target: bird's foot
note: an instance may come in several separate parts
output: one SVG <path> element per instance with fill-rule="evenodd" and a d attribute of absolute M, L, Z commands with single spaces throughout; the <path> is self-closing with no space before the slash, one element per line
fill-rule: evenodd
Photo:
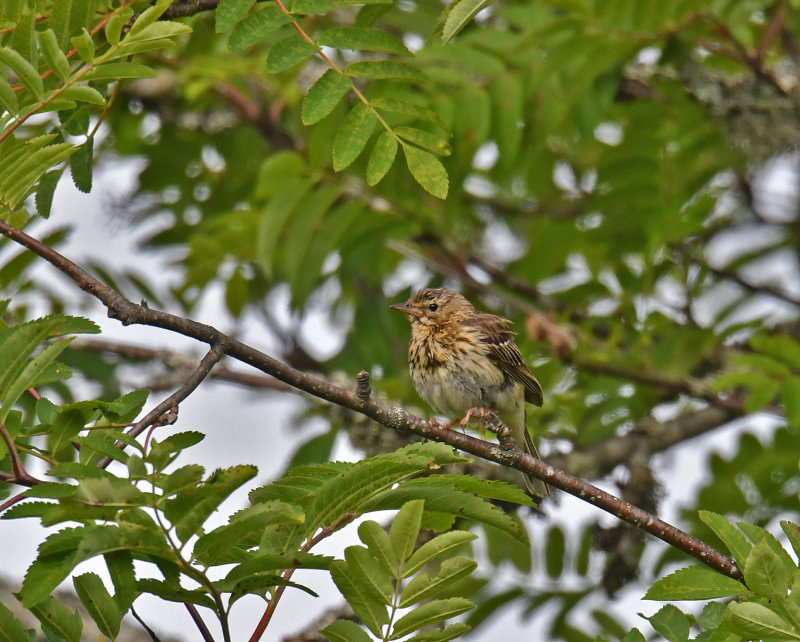
<path fill-rule="evenodd" d="M 428 421 L 429 426 L 432 428 L 442 428 L 446 430 L 451 430 L 455 425 L 459 423 L 459 420 L 455 420 L 444 424 L 440 424 L 436 419 L 430 418 Z"/>
<path fill-rule="evenodd" d="M 460 425 L 465 429 L 469 423 L 472 416 L 476 416 L 478 419 L 478 426 L 481 437 L 485 439 L 486 435 L 483 420 L 488 412 L 492 412 L 495 410 L 482 407 L 474 407 L 469 409 L 465 415 L 460 421 Z"/>

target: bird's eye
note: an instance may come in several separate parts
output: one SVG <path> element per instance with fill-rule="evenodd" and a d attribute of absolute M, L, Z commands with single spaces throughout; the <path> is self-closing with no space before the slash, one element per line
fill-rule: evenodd
<path fill-rule="evenodd" d="M 431 312 L 436 312 L 438 309 L 438 305 L 435 303 L 431 303 L 428 307 Z"/>

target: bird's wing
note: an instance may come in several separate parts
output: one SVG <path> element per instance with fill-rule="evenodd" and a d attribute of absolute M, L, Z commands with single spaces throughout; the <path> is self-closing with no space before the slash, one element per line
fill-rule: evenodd
<path fill-rule="evenodd" d="M 543 406 L 543 392 L 540 384 L 526 363 L 520 350 L 514 341 L 514 333 L 509 327 L 511 322 L 499 316 L 479 313 L 464 322 L 469 325 L 480 329 L 485 343 L 488 349 L 487 356 L 505 373 L 525 387 L 525 400 L 538 406 Z"/>

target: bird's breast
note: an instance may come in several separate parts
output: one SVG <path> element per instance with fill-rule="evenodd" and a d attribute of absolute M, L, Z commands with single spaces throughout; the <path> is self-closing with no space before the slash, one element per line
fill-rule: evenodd
<path fill-rule="evenodd" d="M 487 357 L 482 345 L 452 339 L 448 337 L 438 340 L 434 335 L 413 338 L 409 351 L 409 362 L 412 379 L 420 396 L 438 412 L 454 417 L 463 414 L 471 407 L 505 407 L 509 397 L 518 396 L 520 386 L 511 380 Z"/>

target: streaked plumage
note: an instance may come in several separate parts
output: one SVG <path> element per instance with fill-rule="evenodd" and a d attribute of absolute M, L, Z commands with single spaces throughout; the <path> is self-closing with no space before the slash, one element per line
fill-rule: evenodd
<path fill-rule="evenodd" d="M 525 401 L 541 406 L 543 402 L 542 388 L 515 343 L 510 321 L 498 316 L 477 311 L 468 300 L 459 293 L 440 288 L 420 290 L 405 303 L 390 306 L 407 314 L 412 326 L 408 357 L 411 377 L 419 394 L 438 412 L 451 417 L 460 417 L 473 408 L 494 408 L 511 430 L 516 443 L 530 454 L 538 458 L 538 453 L 526 426 Z M 525 483 L 530 493 L 542 497 L 550 494 L 549 486 L 525 474 Z"/>

